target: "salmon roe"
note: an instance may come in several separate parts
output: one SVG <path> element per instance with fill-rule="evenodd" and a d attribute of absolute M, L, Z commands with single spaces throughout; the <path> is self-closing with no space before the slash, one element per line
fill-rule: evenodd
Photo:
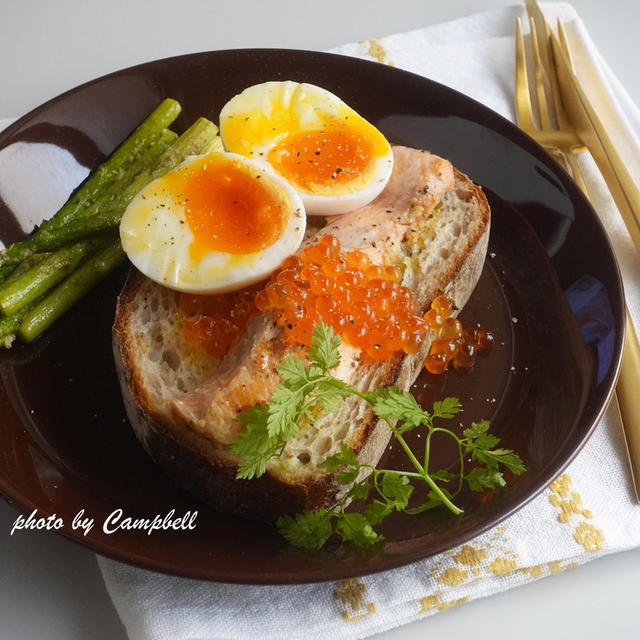
<path fill-rule="evenodd" d="M 424 316 L 428 323 L 431 330 L 438 332 L 438 337 L 432 344 L 425 362 L 425 369 L 430 373 L 437 375 L 442 374 L 451 363 L 456 371 L 467 370 L 473 366 L 477 354 L 484 355 L 490 350 L 495 340 L 493 332 L 483 328 L 463 328 L 459 320 L 451 316 L 454 310 L 452 303 L 446 296 L 438 296 L 432 303 L 431 308 Z"/>
<path fill-rule="evenodd" d="M 228 352 L 235 337 L 246 328 L 249 319 L 258 313 L 254 300 L 256 293 L 263 285 L 259 284 L 226 294 L 204 295 L 181 293 L 179 299 L 179 307 L 185 317 L 182 329 L 184 339 L 188 344 L 201 350 L 211 357 L 221 357 Z"/>
<path fill-rule="evenodd" d="M 323 235 L 317 244 L 305 246 L 300 255 L 287 258 L 266 285 L 262 283 L 232 293 L 217 295 L 180 294 L 179 306 L 184 316 L 183 333 L 186 343 L 199 348 L 212 357 L 221 357 L 227 353 L 237 335 L 245 329 L 250 319 L 258 313 L 270 311 L 284 331 L 285 338 L 290 344 L 310 346 L 314 325 L 323 320 L 349 344 L 361 349 L 364 355 L 375 360 L 386 360 L 401 351 L 411 355 L 419 350 L 425 335 L 430 331 L 437 333 L 425 362 L 425 368 L 432 374 L 443 374 L 450 364 L 459 372 L 473 366 L 476 355 L 488 353 L 495 339 L 492 331 L 476 328 L 464 328 L 454 316 L 455 304 L 443 294 L 435 298 L 429 310 L 422 316 L 414 310 L 412 290 L 399 284 L 401 273 L 396 266 L 372 264 L 365 252 L 360 250 L 342 253 L 338 239 L 331 235 Z"/>
<path fill-rule="evenodd" d="M 472 366 L 476 350 L 483 348 L 480 344 L 460 350 L 463 331 L 461 323 L 451 315 L 455 312 L 454 303 L 445 296 L 437 296 L 427 313 L 422 317 L 414 310 L 412 290 L 399 284 L 402 274 L 396 266 L 372 264 L 365 251 L 356 250 L 343 254 L 337 238 L 328 234 L 321 237 L 317 244 L 305 246 L 299 257 L 293 256 L 287 258 L 265 288 L 256 295 L 255 304 L 261 312 L 271 311 L 291 344 L 310 345 L 314 326 L 321 320 L 327 323 L 349 344 L 361 349 L 366 356 L 375 360 L 384 360 L 401 351 L 410 354 L 418 352 L 426 332 L 435 331 L 438 335 L 431 350 L 427 368 L 433 373 L 443 373 L 451 361 L 459 369 Z"/>
<path fill-rule="evenodd" d="M 356 250 L 343 254 L 338 239 L 328 234 L 321 237 L 317 244 L 305 246 L 299 257 L 291 256 L 272 277 L 266 288 L 256 296 L 256 305 L 260 311 L 272 311 L 279 325 L 283 327 L 286 339 L 292 344 L 311 345 L 313 327 L 322 320 L 328 324 L 348 343 L 361 349 L 366 356 L 376 360 L 388 359 L 398 351 L 415 353 L 426 330 L 426 321 L 414 312 L 411 290 L 398 284 L 402 273 L 394 266 L 373 265 L 364 251 Z"/>

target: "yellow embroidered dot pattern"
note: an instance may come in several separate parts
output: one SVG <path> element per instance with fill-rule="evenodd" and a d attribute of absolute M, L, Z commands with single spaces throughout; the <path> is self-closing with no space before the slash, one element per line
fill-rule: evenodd
<path fill-rule="evenodd" d="M 517 563 L 513 560 L 506 558 L 496 558 L 487 566 L 487 570 L 494 575 L 508 575 L 518 568 Z"/>
<path fill-rule="evenodd" d="M 385 63 L 386 57 L 386 51 L 384 47 L 378 41 L 374 39 L 369 41 L 369 55 L 379 62 L 381 63 Z"/>
<path fill-rule="evenodd" d="M 527 567 L 519 570 L 529 575 L 535 579 L 540 578 L 545 572 L 545 567 L 542 565 L 535 565 Z"/>
<path fill-rule="evenodd" d="M 465 545 L 453 556 L 457 563 L 468 566 L 476 566 L 482 563 L 482 561 L 486 559 L 487 555 L 487 551 L 482 548 L 475 548 L 469 544 Z"/>
<path fill-rule="evenodd" d="M 541 577 L 546 574 L 549 575 L 554 575 L 566 570 L 578 567 L 580 563 L 572 562 L 565 565 L 560 561 L 553 561 L 546 564 L 535 565 L 518 569 L 518 572 L 525 573 L 536 579 Z"/>
<path fill-rule="evenodd" d="M 456 550 L 444 553 L 439 561 L 435 563 L 427 577 L 451 589 L 483 580 L 487 575 L 502 576 L 517 574 L 526 574 L 535 580 L 545 575 L 553 575 L 578 566 L 577 562 L 564 563 L 560 561 L 554 561 L 544 564 L 520 567 L 517 553 L 500 544 L 509 541 L 504 535 L 504 527 L 497 527 L 493 534 L 483 546 L 468 543 Z M 578 492 L 572 489 L 572 478 L 567 474 L 562 474 L 550 487 L 549 502 L 559 509 L 558 520 L 568 525 L 574 517 L 592 519 L 592 511 L 582 507 L 582 498 Z M 365 603 L 366 585 L 356 578 L 337 582 L 334 591 L 335 598 L 341 600 L 345 607 L 340 612 L 345 622 L 351 622 L 376 612 L 376 604 L 370 601 Z M 574 529 L 574 540 L 590 553 L 604 549 L 605 534 L 591 523 L 583 521 Z M 447 610 L 468 601 L 468 596 L 446 600 L 439 589 L 419 600 L 421 607 L 418 614 Z M 457 566 L 451 566 L 452 559 Z"/>
<path fill-rule="evenodd" d="M 438 581 L 442 584 L 449 586 L 458 586 L 464 583 L 470 576 L 469 572 L 466 570 L 454 568 L 447 569 L 438 576 Z"/>
<path fill-rule="evenodd" d="M 549 499 L 552 505 L 559 508 L 560 512 L 557 517 L 560 522 L 567 524 L 575 517 L 582 517 L 589 520 L 593 518 L 592 512 L 588 509 L 582 508 L 582 498 L 578 492 L 572 489 L 572 479 L 566 472 L 551 484 Z M 605 538 L 604 532 L 592 524 L 583 521 L 579 523 L 573 533 L 574 540 L 590 553 L 594 553 L 604 548 Z"/>
<path fill-rule="evenodd" d="M 335 597 L 341 599 L 345 605 L 350 605 L 354 610 L 358 610 L 361 605 L 366 588 L 366 585 L 356 578 L 341 580 L 336 585 L 334 592 Z"/>
<path fill-rule="evenodd" d="M 334 591 L 335 598 L 341 600 L 346 607 L 340 612 L 345 622 L 351 622 L 369 615 L 376 612 L 376 608 L 375 603 L 371 602 L 366 603 L 364 611 L 360 611 L 364 598 L 366 586 L 363 582 L 356 578 L 337 581 Z M 352 607 L 350 613 L 348 607 Z"/>
<path fill-rule="evenodd" d="M 603 549 L 605 538 L 604 533 L 599 529 L 589 523 L 583 522 L 576 529 L 574 533 L 574 539 L 585 548 L 588 552 L 596 552 Z"/>
<path fill-rule="evenodd" d="M 581 515 L 588 519 L 592 518 L 592 511 L 581 508 L 582 500 L 580 494 L 575 491 L 571 492 L 569 488 L 571 480 L 567 474 L 563 474 L 560 478 L 553 483 L 550 487 L 552 493 L 549 498 L 551 504 L 561 509 L 561 512 L 557 515 L 559 522 L 568 523 L 573 515 Z"/>
<path fill-rule="evenodd" d="M 391 61 L 387 62 L 387 52 L 383 45 L 377 40 L 373 39 L 368 41 L 369 45 L 369 55 L 377 61 L 382 64 L 386 63 L 390 66 L 394 67 L 396 66 L 395 62 Z"/>
<path fill-rule="evenodd" d="M 558 494 L 561 498 L 567 498 L 570 492 L 571 480 L 570 476 L 567 474 L 561 474 L 550 486 L 550 490 L 554 493 Z"/>
<path fill-rule="evenodd" d="M 442 612 L 468 601 L 468 597 L 465 597 L 449 601 L 443 601 L 440 597 L 440 592 L 435 593 L 425 597 L 420 600 L 421 607 L 419 614 L 427 613 L 434 610 Z"/>

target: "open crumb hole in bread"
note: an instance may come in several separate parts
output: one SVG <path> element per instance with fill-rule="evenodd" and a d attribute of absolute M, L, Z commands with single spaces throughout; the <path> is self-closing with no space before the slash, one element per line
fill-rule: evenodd
<path fill-rule="evenodd" d="M 175 351 L 171 350 L 165 350 L 162 354 L 162 358 L 164 361 L 172 370 L 177 371 L 180 365 L 180 357 Z"/>
<path fill-rule="evenodd" d="M 316 446 L 316 451 L 318 455 L 324 455 L 330 450 L 333 443 L 331 437 L 327 436 L 319 440 Z"/>

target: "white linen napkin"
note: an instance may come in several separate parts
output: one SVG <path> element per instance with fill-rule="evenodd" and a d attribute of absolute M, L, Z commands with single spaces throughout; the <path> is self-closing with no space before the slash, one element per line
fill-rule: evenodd
<path fill-rule="evenodd" d="M 100 557 L 98 561 L 109 592 L 132 640 L 228 639 L 261 638 L 363 638 L 480 597 L 487 596 L 571 568 L 602 555 L 640 545 L 640 508 L 634 501 L 619 420 L 614 410 L 609 409 L 589 442 L 568 469 L 548 489 L 504 523 L 468 543 L 443 554 L 397 569 L 361 578 L 297 586 L 250 586 L 203 582 L 156 574 Z M 429 77 L 463 92 L 513 120 L 513 72 L 515 18 L 523 12 L 519 5 L 419 30 L 337 48 L 334 52 L 380 61 Z M 613 97 L 599 113 L 622 114 L 625 122 L 613 135 L 625 139 L 625 155 L 637 163 L 639 145 L 635 136 L 640 130 L 640 113 L 604 63 L 572 7 L 561 3 L 543 5 L 546 11 L 568 23 L 570 35 L 579 48 L 579 70 L 587 70 L 592 84 L 603 83 Z M 640 261 L 596 167 L 588 157 L 583 160 L 587 181 L 594 194 L 594 202 L 611 236 L 620 264 L 633 317 L 640 328 Z"/>

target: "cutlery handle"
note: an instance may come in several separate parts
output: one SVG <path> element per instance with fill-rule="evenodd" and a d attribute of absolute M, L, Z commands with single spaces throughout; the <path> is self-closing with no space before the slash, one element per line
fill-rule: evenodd
<path fill-rule="evenodd" d="M 630 461 L 636 496 L 640 502 L 640 386 L 639 382 L 640 374 L 640 349 L 638 341 L 629 312 L 627 310 L 625 331 L 626 335 L 625 344 L 619 377 L 616 390 L 621 417 L 625 428 L 626 443 Z"/>

